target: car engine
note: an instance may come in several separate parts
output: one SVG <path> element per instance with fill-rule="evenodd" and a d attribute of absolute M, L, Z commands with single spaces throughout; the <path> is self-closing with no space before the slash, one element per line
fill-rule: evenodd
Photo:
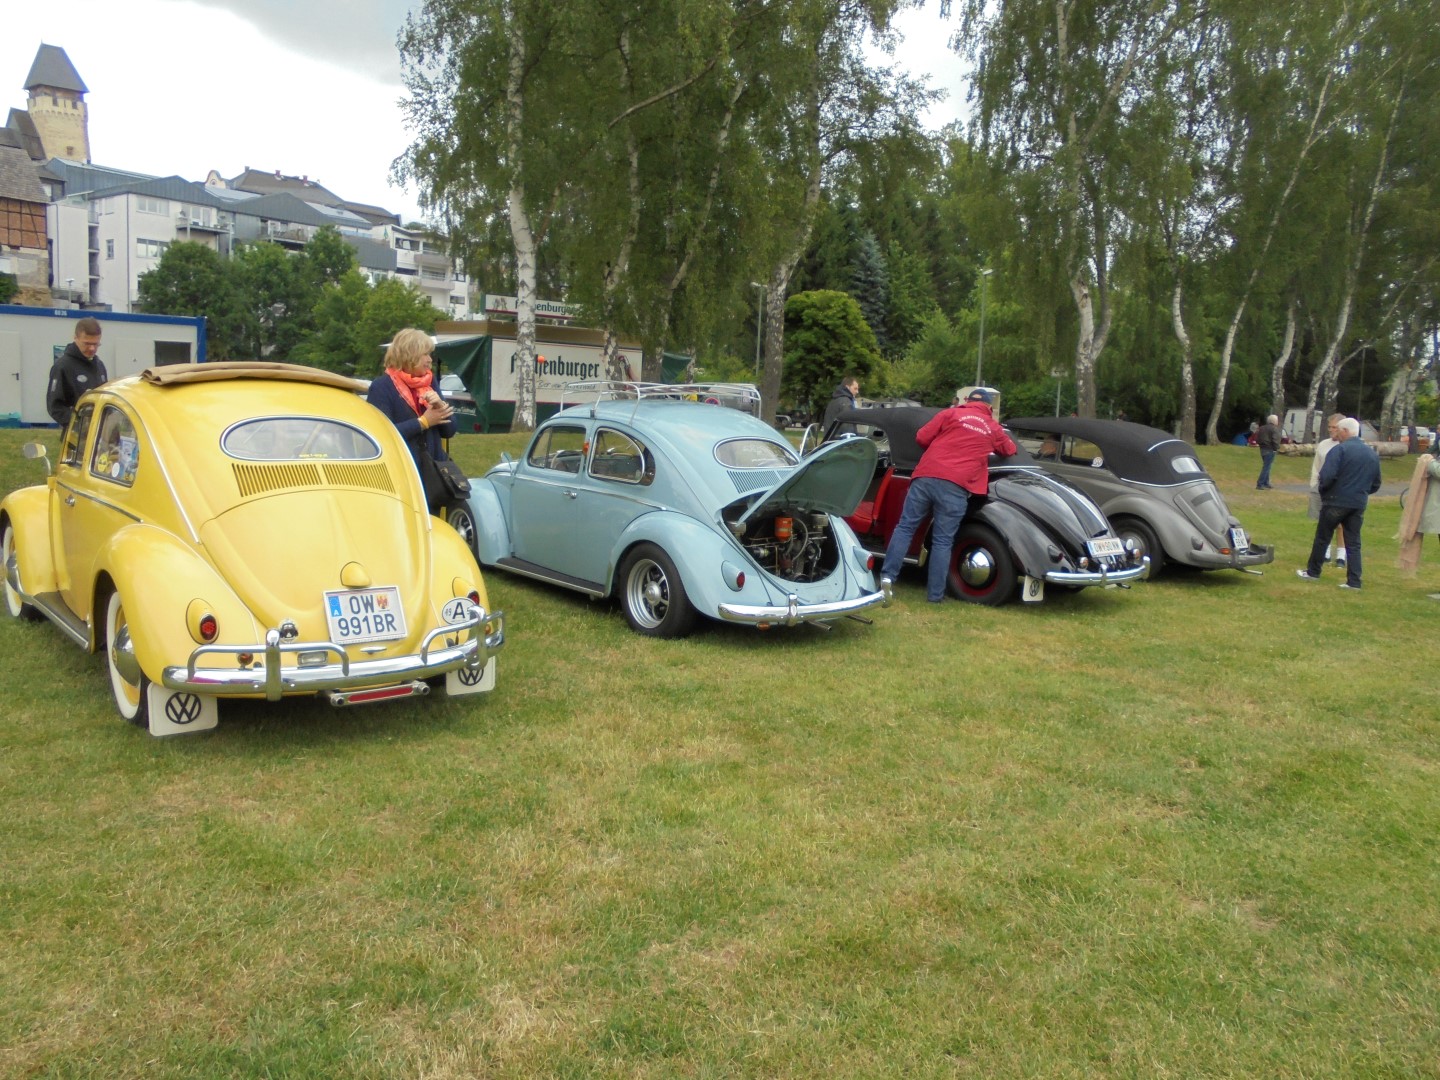
<path fill-rule="evenodd" d="M 731 510 L 738 516 L 745 508 L 743 503 L 728 509 L 725 516 L 728 527 L 759 566 L 769 573 L 784 580 L 802 583 L 822 580 L 835 570 L 838 558 L 838 549 L 830 529 L 828 514 L 790 511 L 742 523 L 731 519 Z"/>

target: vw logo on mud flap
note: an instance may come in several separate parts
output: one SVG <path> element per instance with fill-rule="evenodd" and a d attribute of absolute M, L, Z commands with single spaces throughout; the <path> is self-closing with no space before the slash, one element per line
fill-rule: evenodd
<path fill-rule="evenodd" d="M 455 672 L 458 681 L 465 686 L 474 686 L 479 684 L 482 680 L 485 674 L 485 668 L 482 666 L 474 669 L 467 667 L 459 669 Z"/>
<path fill-rule="evenodd" d="M 175 693 L 168 698 L 164 708 L 166 719 L 176 726 L 185 726 L 200 718 L 202 711 L 202 703 L 197 695 L 185 693 Z"/>
<path fill-rule="evenodd" d="M 447 624 L 463 623 L 467 620 L 472 604 L 467 598 L 456 598 L 447 602 L 442 609 L 442 616 Z"/>

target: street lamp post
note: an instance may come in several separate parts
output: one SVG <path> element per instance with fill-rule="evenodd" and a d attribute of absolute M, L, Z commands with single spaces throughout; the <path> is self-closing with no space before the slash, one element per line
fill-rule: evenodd
<path fill-rule="evenodd" d="M 1065 373 L 1063 369 L 1059 367 L 1053 367 L 1050 375 L 1056 380 L 1055 417 L 1060 416 L 1061 392 L 1062 380 Z"/>
<path fill-rule="evenodd" d="M 979 338 L 975 384 L 983 387 L 983 359 L 986 307 L 986 290 L 988 277 L 992 274 L 994 270 L 986 268 L 979 272 L 981 284 L 981 304 Z"/>
<path fill-rule="evenodd" d="M 751 287 L 760 291 L 760 296 L 757 301 L 756 328 L 755 370 L 758 376 L 760 371 L 761 349 L 761 333 L 764 310 L 764 286 L 756 282 L 750 282 Z"/>

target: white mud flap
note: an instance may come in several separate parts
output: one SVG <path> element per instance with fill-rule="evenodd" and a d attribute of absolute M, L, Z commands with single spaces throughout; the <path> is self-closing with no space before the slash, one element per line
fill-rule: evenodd
<path fill-rule="evenodd" d="M 151 683 L 147 690 L 149 729 L 151 736 L 166 736 L 214 729 L 218 722 L 218 706 L 214 697 L 186 692 L 171 691 Z"/>
<path fill-rule="evenodd" d="M 496 684 L 496 658 L 491 656 L 481 670 L 477 672 L 464 668 L 446 673 L 445 691 L 448 698 L 493 690 Z"/>
<path fill-rule="evenodd" d="M 1022 599 L 1026 602 L 1038 602 L 1044 599 L 1044 579 L 1033 577 L 1027 575 L 1022 578 Z"/>

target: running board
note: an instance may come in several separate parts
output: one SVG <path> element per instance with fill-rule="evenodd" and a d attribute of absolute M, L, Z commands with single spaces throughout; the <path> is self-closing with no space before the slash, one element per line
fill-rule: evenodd
<path fill-rule="evenodd" d="M 585 593 L 598 598 L 606 595 L 606 588 L 601 584 L 551 570 L 519 558 L 505 558 L 496 561 L 494 565 L 512 573 Z"/>
<path fill-rule="evenodd" d="M 90 646 L 90 638 L 89 625 L 75 615 L 64 601 L 62 596 L 58 591 L 37 594 L 29 598 L 29 602 L 78 645 L 88 650 Z"/>

